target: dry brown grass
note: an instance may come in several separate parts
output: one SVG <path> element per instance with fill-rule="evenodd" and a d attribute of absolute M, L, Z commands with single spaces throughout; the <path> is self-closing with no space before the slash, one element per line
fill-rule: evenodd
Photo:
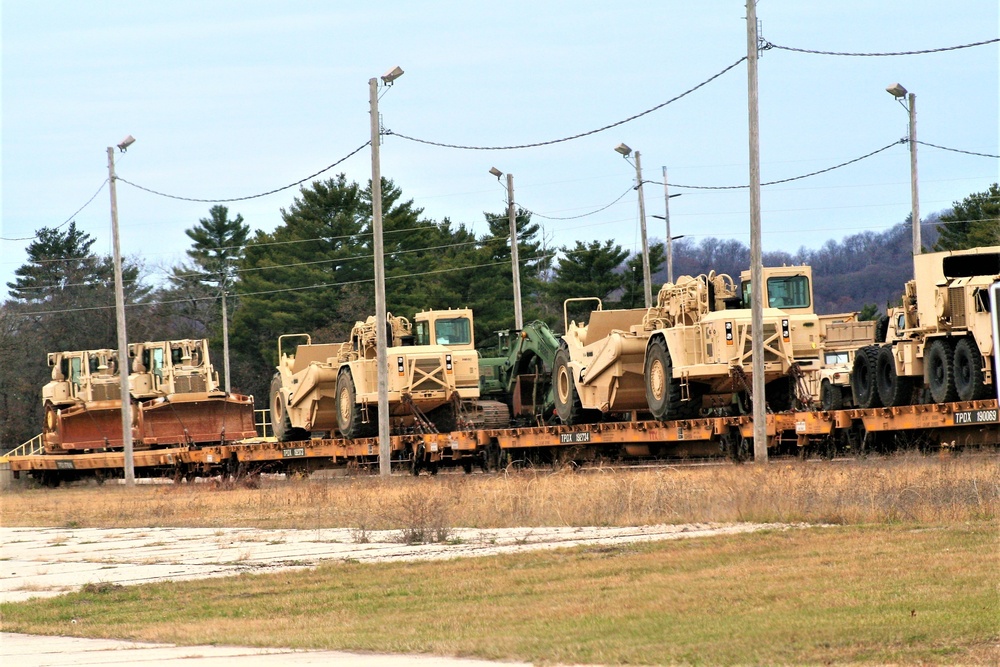
<path fill-rule="evenodd" d="M 814 522 L 848 524 L 881 523 L 951 523 L 969 520 L 995 521 L 1000 511 L 1000 460 L 992 453 L 946 454 L 930 457 L 911 455 L 843 462 L 793 461 L 764 465 L 724 465 L 646 470 L 609 469 L 587 472 L 524 471 L 512 474 L 380 479 L 369 475 L 324 479 L 265 479 L 256 489 L 207 483 L 134 487 L 79 485 L 54 490 L 17 486 L 3 498 L 3 525 L 14 526 L 119 527 L 170 526 L 290 528 L 354 527 L 362 540 L 366 531 L 378 529 L 424 530 L 415 540 L 444 539 L 451 527 L 576 526 L 613 526 L 699 522 Z"/>

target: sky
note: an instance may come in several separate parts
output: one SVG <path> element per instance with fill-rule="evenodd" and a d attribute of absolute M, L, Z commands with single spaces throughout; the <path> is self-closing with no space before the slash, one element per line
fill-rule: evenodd
<path fill-rule="evenodd" d="M 488 173 L 491 167 L 514 175 L 515 201 L 535 213 L 549 247 L 607 238 L 634 252 L 641 248 L 635 168 L 613 149 L 622 142 L 640 153 L 650 242 L 664 238 L 662 171 L 669 169 L 671 232 L 697 242 L 709 236 L 750 244 L 748 190 L 699 190 L 682 187 L 746 185 L 749 159 L 746 62 L 682 98 L 611 130 L 591 132 L 656 107 L 719 73 L 746 55 L 746 6 L 738 0 L 463 2 L 384 0 L 378 3 L 309 1 L 4 0 L 0 13 L 2 28 L 2 201 L 0 279 L 10 282 L 35 231 L 72 220 L 95 239 L 96 253 L 112 252 L 110 205 L 106 149 L 132 134 L 136 143 L 116 158 L 117 176 L 144 187 L 189 199 L 244 198 L 294 183 L 343 158 L 370 139 L 368 81 L 399 65 L 406 73 L 380 94 L 382 125 L 381 170 L 432 220 L 449 219 L 486 234 L 483 212 L 505 212 L 506 186 Z M 995 44 L 939 53 L 890 57 L 842 57 L 768 49 L 758 61 L 761 181 L 781 180 L 834 166 L 889 145 L 907 135 L 907 112 L 884 89 L 897 81 L 916 95 L 918 140 L 960 150 L 998 155 L 1000 48 Z M 995 39 L 1000 33 L 997 0 L 874 2 L 867 0 L 760 0 L 757 9 L 762 38 L 775 45 L 817 50 L 873 53 L 930 49 Z M 859 162 L 818 176 L 761 188 L 763 250 L 810 249 L 864 230 L 883 231 L 904 220 L 910 211 L 910 164 L 907 146 L 898 144 Z M 213 205 L 155 196 L 119 181 L 117 191 L 122 253 L 141 260 L 154 283 L 185 258 L 190 229 Z M 918 146 L 920 210 L 925 217 L 997 182 L 1000 160 Z M 254 229 L 273 231 L 299 191 L 297 187 L 264 197 L 226 204 Z M 342 174 L 363 184 L 372 176 L 367 147 L 320 178 Z M 582 138 L 513 150 L 462 150 L 418 143 L 398 136 L 485 148 L 547 142 L 581 134 Z"/>

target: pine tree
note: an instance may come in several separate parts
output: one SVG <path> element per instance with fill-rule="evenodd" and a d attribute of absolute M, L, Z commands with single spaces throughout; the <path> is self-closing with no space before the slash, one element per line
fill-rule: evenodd
<path fill-rule="evenodd" d="M 940 216 L 940 223 L 938 227 L 940 237 L 934 248 L 939 251 L 965 249 L 984 246 L 1000 245 L 1000 185 L 994 183 L 984 192 L 970 194 L 960 202 L 954 202 L 952 211 Z"/>

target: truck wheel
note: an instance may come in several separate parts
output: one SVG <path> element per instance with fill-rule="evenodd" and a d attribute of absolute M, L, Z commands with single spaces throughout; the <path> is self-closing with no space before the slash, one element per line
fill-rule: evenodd
<path fill-rule="evenodd" d="M 926 380 L 930 390 L 932 400 L 936 403 L 948 403 L 956 401 L 958 397 L 955 380 L 954 352 L 948 342 L 942 339 L 936 339 L 929 345 L 925 356 Z"/>
<path fill-rule="evenodd" d="M 293 428 L 287 407 L 286 400 L 281 390 L 282 386 L 280 375 L 276 373 L 270 386 L 270 414 L 273 433 L 275 438 L 282 442 L 308 439 L 309 434 L 304 429 Z"/>
<path fill-rule="evenodd" d="M 982 356 L 973 339 L 969 338 L 964 338 L 956 344 L 954 352 L 954 380 L 956 389 L 957 399 L 961 401 L 968 401 L 984 399 L 989 395 L 988 388 L 985 384 L 982 363 Z"/>
<path fill-rule="evenodd" d="M 357 401 L 353 378 L 350 370 L 344 369 L 338 375 L 336 390 L 337 420 L 339 431 L 343 438 L 371 437 L 377 428 L 377 421 L 371 418 L 368 424 L 364 423 L 361 406 Z"/>
<path fill-rule="evenodd" d="M 583 409 L 581 401 L 576 387 L 572 369 L 569 367 L 570 359 L 568 351 L 562 348 L 555 355 L 553 377 L 555 400 L 555 411 L 557 415 L 564 424 L 570 425 L 594 421 L 594 415 L 595 411 Z"/>
<path fill-rule="evenodd" d="M 650 342 L 647 349 L 644 370 L 647 406 L 655 419 L 660 420 L 672 419 L 677 416 L 680 399 L 680 387 L 672 378 L 672 362 L 665 343 L 662 339 L 658 338 Z"/>
<path fill-rule="evenodd" d="M 866 346 L 857 350 L 852 368 L 851 383 L 854 405 L 859 408 L 872 408 L 881 406 L 876 380 L 877 375 L 876 368 L 877 357 L 879 348 L 875 346 Z"/>
<path fill-rule="evenodd" d="M 821 406 L 824 411 L 835 411 L 843 408 L 844 400 L 843 391 L 840 386 L 836 386 L 831 383 L 829 379 L 824 379 L 821 384 L 820 397 Z"/>
<path fill-rule="evenodd" d="M 876 360 L 876 383 L 879 399 L 884 406 L 891 407 L 909 404 L 913 391 L 913 379 L 908 376 L 899 376 L 896 371 L 896 363 L 893 348 L 890 344 L 879 349 Z"/>
<path fill-rule="evenodd" d="M 888 315 L 881 315 L 876 321 L 874 332 L 874 339 L 876 343 L 882 343 L 886 342 L 889 324 L 889 319 Z"/>

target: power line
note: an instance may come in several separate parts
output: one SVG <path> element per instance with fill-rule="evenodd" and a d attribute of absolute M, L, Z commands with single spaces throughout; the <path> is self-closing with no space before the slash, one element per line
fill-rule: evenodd
<path fill-rule="evenodd" d="M 61 228 L 72 221 L 75 217 L 91 203 L 103 189 L 108 182 L 108 179 L 105 179 L 94 194 L 76 211 L 63 222 L 55 227 L 51 228 L 53 231 Z M 13 238 L 0 237 L 0 240 L 9 241 L 19 241 L 34 240 L 37 236 L 37 234 L 31 237 Z"/>
<path fill-rule="evenodd" d="M 765 40 L 763 49 L 776 49 L 802 53 L 837 56 L 864 57 L 877 57 L 896 56 L 917 55 L 950 51 L 974 47 L 1000 42 L 1000 37 L 988 40 L 954 46 L 930 49 L 896 52 L 840 52 L 816 50 L 791 47 L 774 44 Z"/>
<path fill-rule="evenodd" d="M 614 200 L 608 204 L 604 206 L 589 212 L 573 216 L 560 217 L 554 216 L 547 216 L 522 207 L 524 211 L 525 211 L 532 215 L 545 219 L 552 220 L 571 220 L 586 217 L 604 211 L 617 203 L 629 193 L 635 189 L 634 187 L 630 187 Z"/>
<path fill-rule="evenodd" d="M 830 167 L 793 177 L 760 183 L 763 186 L 767 186 L 785 183 L 803 179 L 835 170 L 871 157 L 888 149 L 899 144 L 907 143 L 909 139 L 903 138 L 876 150 L 866 154 Z M 749 187 L 748 185 L 729 186 L 705 186 L 687 185 L 675 183 L 669 183 L 669 186 L 689 189 L 708 190 L 728 190 L 745 189 Z M 647 181 L 656 185 L 657 181 Z M 660 182 L 657 184 L 662 185 L 664 183 Z"/>
<path fill-rule="evenodd" d="M 996 158 L 1000 159 L 1000 155 L 987 154 L 969 151 L 946 147 L 917 140 L 915 143 L 948 151 L 965 154 L 990 158 Z"/>
<path fill-rule="evenodd" d="M 508 150 L 532 148 L 550 145 L 569 141 L 592 135 L 625 124 L 662 108 L 682 98 L 708 84 L 745 61 L 746 57 L 744 56 L 722 70 L 688 90 L 664 102 L 644 111 L 624 119 L 599 128 L 563 138 L 526 144 L 503 146 L 479 146 L 452 144 L 416 138 L 386 129 L 383 134 L 395 136 L 418 143 L 440 147 L 467 150 Z"/>
<path fill-rule="evenodd" d="M 295 187 L 332 169 L 356 154 L 372 143 L 368 141 L 335 162 L 315 173 L 290 184 L 261 193 L 253 195 L 226 199 L 200 199 L 173 195 L 157 191 L 131 182 L 119 176 L 118 180 L 136 188 L 155 195 L 177 200 L 204 203 L 229 203 L 250 200 L 267 196 Z"/>

